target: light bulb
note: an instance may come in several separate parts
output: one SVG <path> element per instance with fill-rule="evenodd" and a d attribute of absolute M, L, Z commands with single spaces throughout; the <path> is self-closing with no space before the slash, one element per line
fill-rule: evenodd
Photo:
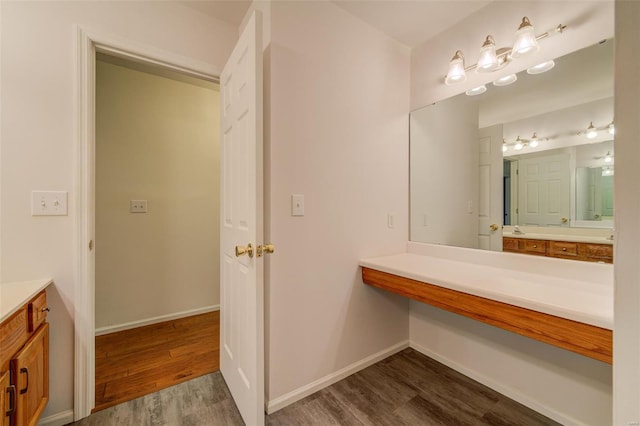
<path fill-rule="evenodd" d="M 614 135 L 615 133 L 615 129 L 614 122 L 611 122 L 608 127 L 608 130 L 609 134 Z"/>
<path fill-rule="evenodd" d="M 595 127 L 591 121 L 590 124 L 588 128 L 586 130 L 586 136 L 588 139 L 592 139 L 596 137 L 598 133 L 596 128 Z"/>
<path fill-rule="evenodd" d="M 515 150 L 520 150 L 522 149 L 524 145 L 519 136 L 518 136 L 516 140 L 516 143 L 514 147 Z"/>
<path fill-rule="evenodd" d="M 529 146 L 533 148 L 537 147 L 539 145 L 539 141 L 537 136 L 535 132 L 534 132 L 532 137 L 529 143 Z"/>
<path fill-rule="evenodd" d="M 507 144 L 505 143 L 504 142 L 502 146 L 502 150 L 503 154 L 505 152 L 507 152 L 508 148 Z"/>
<path fill-rule="evenodd" d="M 529 20 L 525 15 L 516 33 L 516 40 L 515 40 L 511 55 L 514 59 L 537 51 L 539 47 L 535 34 L 534 29 Z"/>
<path fill-rule="evenodd" d="M 464 57 L 461 51 L 459 50 L 455 52 L 455 53 L 449 64 L 449 69 L 445 81 L 445 85 L 451 85 L 455 84 L 460 83 L 466 80 L 466 73 L 464 63 Z"/>
<path fill-rule="evenodd" d="M 492 83 L 496 86 L 506 86 L 511 84 L 518 80 L 516 74 L 512 74 L 499 78 Z"/>
<path fill-rule="evenodd" d="M 555 62 L 552 60 L 550 60 L 531 67 L 527 69 L 527 73 L 532 75 L 536 74 L 540 74 L 546 72 L 550 70 L 555 67 Z"/>
<path fill-rule="evenodd" d="M 498 57 L 497 59 L 496 52 L 495 41 L 491 35 L 488 35 L 480 50 L 480 56 L 478 60 L 477 65 L 476 71 L 480 73 L 490 72 L 496 70 L 499 66 Z"/>
<path fill-rule="evenodd" d="M 612 157 L 610 153 L 611 152 L 607 152 L 607 153 L 604 158 L 604 161 L 608 163 L 612 162 Z"/>
<path fill-rule="evenodd" d="M 487 90 L 486 86 L 484 85 L 482 85 L 475 88 L 470 89 L 465 92 L 466 95 L 470 96 L 474 96 L 482 94 L 486 92 Z"/>

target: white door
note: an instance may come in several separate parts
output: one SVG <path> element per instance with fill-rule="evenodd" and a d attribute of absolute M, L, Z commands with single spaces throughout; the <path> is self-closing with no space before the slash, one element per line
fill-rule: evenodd
<path fill-rule="evenodd" d="M 478 216 L 478 247 L 485 250 L 502 251 L 502 247 L 503 185 L 503 157 L 502 153 L 503 133 L 502 124 L 479 129 L 479 193 Z"/>
<path fill-rule="evenodd" d="M 263 170 L 262 59 L 262 28 L 260 12 L 254 12 L 224 68 L 220 78 L 221 94 L 221 292 L 220 360 L 221 371 L 246 425 L 262 425 L 264 421 L 264 377 L 263 260 L 257 256 L 258 244 L 262 244 L 263 228 Z"/>
<path fill-rule="evenodd" d="M 570 209 L 570 177 L 569 154 L 559 154 L 548 156 L 519 160 L 519 207 L 520 225 L 557 226 L 569 227 Z"/>

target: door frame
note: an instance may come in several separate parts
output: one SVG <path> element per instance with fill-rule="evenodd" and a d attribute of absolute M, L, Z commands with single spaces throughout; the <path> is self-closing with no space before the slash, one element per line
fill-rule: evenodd
<path fill-rule="evenodd" d="M 75 189 L 77 193 L 75 210 L 76 220 L 76 236 L 77 254 L 74 301 L 74 328 L 75 332 L 74 353 L 74 421 L 90 415 L 95 403 L 95 252 L 89 249 L 89 242 L 95 240 L 95 69 L 96 53 L 100 52 L 130 60 L 179 72 L 194 77 L 219 83 L 220 68 L 211 64 L 186 57 L 151 46 L 140 44 L 120 36 L 95 31 L 77 25 L 76 30 L 77 65 L 76 74 L 76 111 L 77 129 Z"/>

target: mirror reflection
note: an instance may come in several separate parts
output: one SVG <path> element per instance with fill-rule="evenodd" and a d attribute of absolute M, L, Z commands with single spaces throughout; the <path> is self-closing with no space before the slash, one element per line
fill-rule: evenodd
<path fill-rule="evenodd" d="M 410 239 L 414 241 L 495 250 L 505 250 L 527 253 L 526 246 L 537 245 L 531 254 L 553 256 L 553 248 L 561 243 L 576 243 L 560 249 L 559 257 L 609 262 L 614 219 L 613 202 L 613 178 L 615 170 L 613 99 L 613 41 L 608 40 L 528 69 L 511 77 L 513 84 L 504 85 L 498 81 L 412 112 L 410 118 Z M 605 255 L 596 259 L 588 258 L 584 246 L 605 245 Z"/>

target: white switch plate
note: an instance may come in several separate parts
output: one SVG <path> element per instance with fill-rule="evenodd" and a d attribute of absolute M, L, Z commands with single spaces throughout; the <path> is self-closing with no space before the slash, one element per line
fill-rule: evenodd
<path fill-rule="evenodd" d="M 32 191 L 31 204 L 31 212 L 32 216 L 47 216 L 68 215 L 68 193 L 65 191 Z"/>
<path fill-rule="evenodd" d="M 304 216 L 305 213 L 304 208 L 304 195 L 300 194 L 292 194 L 291 199 L 291 216 Z"/>
<path fill-rule="evenodd" d="M 147 200 L 130 200 L 130 213 L 147 213 Z"/>

